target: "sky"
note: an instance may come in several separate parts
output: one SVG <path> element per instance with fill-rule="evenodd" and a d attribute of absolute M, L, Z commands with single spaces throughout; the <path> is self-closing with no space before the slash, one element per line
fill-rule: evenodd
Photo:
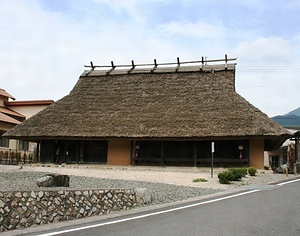
<path fill-rule="evenodd" d="M 0 0 L 0 88 L 4 89 L 18 100 L 38 100 L 51 99 L 56 101 L 69 94 L 87 65 L 92 61 L 94 65 L 110 65 L 112 60 L 116 64 L 131 64 L 132 59 L 136 64 L 152 63 L 155 58 L 158 63 L 176 62 L 178 56 L 181 62 L 199 60 L 203 57 L 209 59 L 221 59 L 227 54 L 229 58 L 236 58 L 236 91 L 253 105 L 269 116 L 282 115 L 300 107 L 299 93 L 300 89 L 300 0 L 294 0 L 137 0 Z"/>

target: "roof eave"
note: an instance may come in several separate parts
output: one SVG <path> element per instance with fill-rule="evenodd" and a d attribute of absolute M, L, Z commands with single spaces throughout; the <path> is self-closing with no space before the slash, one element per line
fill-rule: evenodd
<path fill-rule="evenodd" d="M 283 135 L 275 136 L 266 135 L 268 136 L 260 135 L 249 135 L 233 136 L 229 135 L 225 136 L 219 136 L 191 137 L 185 136 L 187 137 L 173 137 L 143 136 L 42 136 L 44 135 L 36 136 L 29 136 L 7 135 L 6 133 L 2 136 L 9 138 L 20 140 L 36 141 L 45 140 L 102 140 L 119 139 L 142 140 L 153 140 L 164 141 L 168 140 L 168 141 L 172 140 L 177 141 L 208 141 L 227 140 L 231 140 L 262 139 L 266 140 L 265 145 L 267 149 L 274 149 L 274 147 L 280 147 L 284 141 L 293 136 L 287 134 Z"/>

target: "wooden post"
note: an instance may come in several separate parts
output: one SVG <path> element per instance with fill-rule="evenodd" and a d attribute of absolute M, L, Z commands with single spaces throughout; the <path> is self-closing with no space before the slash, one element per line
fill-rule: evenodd
<path fill-rule="evenodd" d="M 194 167 L 197 167 L 197 142 L 194 142 Z"/>
<path fill-rule="evenodd" d="M 164 154 L 165 156 L 164 149 L 164 141 L 161 141 L 161 156 L 160 154 L 161 160 L 161 165 L 165 166 L 164 165 Z"/>
<path fill-rule="evenodd" d="M 36 162 L 40 162 L 40 141 L 37 142 L 36 156 Z"/>
<path fill-rule="evenodd" d="M 214 142 L 212 142 L 211 145 L 211 156 L 212 154 L 211 159 L 211 178 L 213 178 L 213 172 L 214 158 L 214 154 L 215 150 L 214 147 Z"/>

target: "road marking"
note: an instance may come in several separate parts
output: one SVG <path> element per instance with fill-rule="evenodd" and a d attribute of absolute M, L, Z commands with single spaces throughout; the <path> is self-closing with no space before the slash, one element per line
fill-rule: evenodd
<path fill-rule="evenodd" d="M 295 179 L 293 180 L 292 180 L 285 182 L 277 184 L 278 186 L 282 186 L 287 184 L 300 181 L 300 179 Z"/>
<path fill-rule="evenodd" d="M 197 206 L 211 203 L 220 201 L 237 197 L 249 194 L 260 191 L 258 190 L 252 190 L 250 191 L 249 191 L 232 195 L 220 198 L 210 200 L 202 202 L 192 204 L 180 207 L 178 207 L 170 209 L 146 214 L 127 218 L 108 222 L 91 225 L 75 228 L 70 229 L 61 231 L 43 234 L 38 235 L 41 236 L 52 236 L 67 233 L 83 230 L 88 229 L 99 227 L 107 225 L 110 225 L 123 222 L 139 219 L 148 217 L 167 213 L 180 210 L 189 208 Z"/>

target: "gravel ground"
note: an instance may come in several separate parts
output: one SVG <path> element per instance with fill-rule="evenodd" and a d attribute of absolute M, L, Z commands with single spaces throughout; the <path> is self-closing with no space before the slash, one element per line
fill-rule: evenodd
<path fill-rule="evenodd" d="M 266 184 L 283 181 L 300 177 L 295 175 L 273 174 L 272 171 L 259 170 L 257 175 L 254 177 L 247 176 L 238 182 L 234 182 L 229 185 L 223 185 L 219 183 L 217 174 L 224 169 L 216 169 L 212 179 L 210 175 L 210 169 L 200 168 L 172 168 L 150 167 L 136 167 L 126 166 L 128 167 L 98 165 L 94 166 L 90 165 L 68 165 L 64 166 L 46 165 L 32 165 L 18 166 L 0 165 L 0 190 L 41 190 L 36 184 L 36 180 L 48 173 L 53 173 L 66 174 L 70 176 L 70 188 L 75 189 L 110 189 L 121 188 L 126 189 L 145 188 L 149 189 L 152 193 L 153 204 L 161 204 L 173 202 L 201 196 L 236 188 L 246 185 L 253 184 Z M 196 178 L 202 178 L 207 180 L 207 182 L 192 182 Z"/>
<path fill-rule="evenodd" d="M 204 195 L 215 193 L 221 191 L 215 189 L 203 188 L 180 186 L 168 184 L 157 183 L 137 181 L 133 181 L 114 179 L 97 178 L 80 176 L 70 176 L 70 188 L 75 189 L 111 189 L 120 188 L 125 189 L 146 188 L 151 190 L 152 194 L 153 204 L 161 204 L 173 202 L 191 198 L 199 196 Z M 0 190 L 40 190 L 41 188 L 37 187 L 35 181 L 40 177 L 46 174 L 45 172 L 0 172 Z M 58 189 L 63 189 L 61 188 L 55 188 Z"/>

